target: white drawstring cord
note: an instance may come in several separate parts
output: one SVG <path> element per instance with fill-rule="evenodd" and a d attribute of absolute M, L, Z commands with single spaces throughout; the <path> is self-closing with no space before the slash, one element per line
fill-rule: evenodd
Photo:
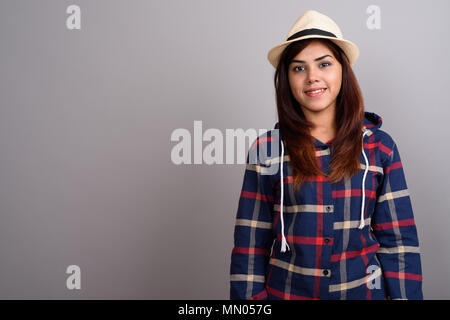
<path fill-rule="evenodd" d="M 361 213 L 360 224 L 358 228 L 361 229 L 363 228 L 365 224 L 364 217 L 365 197 L 365 181 L 367 173 L 369 169 L 369 163 L 366 155 L 364 149 L 364 137 L 368 132 L 369 134 L 369 130 L 362 129 L 364 130 L 364 132 L 362 136 L 363 141 L 362 142 L 362 152 L 365 160 L 366 166 L 362 182 L 362 194 Z"/>
<path fill-rule="evenodd" d="M 286 249 L 290 250 L 289 246 L 287 243 L 284 232 L 283 204 L 284 196 L 284 179 L 283 174 L 284 150 L 284 146 L 281 140 L 281 151 L 280 172 L 281 178 L 280 182 L 281 186 L 280 203 L 280 211 L 281 229 L 282 237 L 281 252 L 286 252 Z M 362 143 L 362 152 L 365 160 L 366 166 L 362 182 L 362 196 L 361 211 L 361 215 L 360 224 L 358 228 L 361 229 L 364 227 L 365 223 L 364 218 L 365 196 L 365 181 L 369 167 L 369 163 L 366 155 L 364 149 L 364 141 Z M 365 135 L 369 133 L 369 130 L 364 130 L 362 138 L 364 140 Z"/>
<path fill-rule="evenodd" d="M 281 229 L 282 237 L 281 252 L 286 252 L 286 247 L 289 251 L 290 249 L 287 243 L 284 233 L 284 226 L 283 209 L 284 189 L 283 167 L 284 157 L 284 149 L 283 142 L 281 139 L 281 150 L 280 171 L 281 178 L 280 182 L 281 186 L 280 203 L 280 211 Z"/>

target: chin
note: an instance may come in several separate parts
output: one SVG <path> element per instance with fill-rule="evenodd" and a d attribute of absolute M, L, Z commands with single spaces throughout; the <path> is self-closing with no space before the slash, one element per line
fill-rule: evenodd
<path fill-rule="evenodd" d="M 329 105 L 322 105 L 316 106 L 318 105 L 314 105 L 312 106 L 304 106 L 304 108 L 311 112 L 319 112 L 324 110 L 328 108 Z"/>

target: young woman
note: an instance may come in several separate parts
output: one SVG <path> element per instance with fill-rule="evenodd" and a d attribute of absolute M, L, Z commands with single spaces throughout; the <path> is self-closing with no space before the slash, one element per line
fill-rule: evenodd
<path fill-rule="evenodd" d="M 352 42 L 343 39 L 340 29 L 330 18 L 316 11 L 309 10 L 297 19 L 284 42 L 271 49 L 268 56 L 270 62 L 276 68 L 274 80 L 279 121 L 271 131 L 258 137 L 250 150 L 280 150 L 282 155 L 273 153 L 265 159 L 258 157 L 256 163 L 250 161 L 249 153 L 237 212 L 230 272 L 230 299 L 423 299 L 421 264 L 418 238 L 410 199 L 398 148 L 392 137 L 381 129 L 382 118 L 374 113 L 364 111 L 363 101 L 359 86 L 351 67 L 360 53 Z M 269 174 L 268 168 L 275 165 L 280 167 L 273 173 Z"/>

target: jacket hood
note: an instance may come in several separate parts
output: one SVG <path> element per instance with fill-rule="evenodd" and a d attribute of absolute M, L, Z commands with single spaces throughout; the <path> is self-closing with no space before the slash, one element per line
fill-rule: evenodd
<path fill-rule="evenodd" d="M 281 146 L 280 175 L 280 215 L 281 229 L 282 237 L 281 252 L 286 252 L 286 250 L 290 250 L 289 246 L 285 237 L 284 230 L 283 206 L 284 196 L 284 172 L 283 168 L 285 151 L 284 150 L 284 142 L 283 142 L 280 130 L 278 131 Z M 382 122 L 382 118 L 378 115 L 372 112 L 365 112 L 364 121 L 364 126 L 362 129 L 363 133 L 362 138 L 364 142 L 365 135 L 370 136 L 377 130 L 381 127 Z M 364 228 L 365 224 L 364 217 L 365 195 L 365 181 L 369 167 L 369 162 L 365 153 L 364 148 L 364 143 L 363 143 L 361 152 L 362 152 L 365 162 L 365 171 L 363 176 L 361 186 L 362 192 L 361 199 L 362 197 L 361 206 L 361 213 L 359 229 Z M 315 145 L 325 145 L 317 139 L 315 139 Z M 279 129 L 279 122 L 277 122 L 274 127 L 274 129 Z"/>
<path fill-rule="evenodd" d="M 370 112 L 365 112 L 364 123 L 365 128 L 369 130 L 373 133 L 379 129 L 381 127 L 382 123 L 382 118 L 378 115 L 376 113 Z"/>

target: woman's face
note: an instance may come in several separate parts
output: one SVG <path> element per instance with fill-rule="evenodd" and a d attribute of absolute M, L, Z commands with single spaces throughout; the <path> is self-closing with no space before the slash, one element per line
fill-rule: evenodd
<path fill-rule="evenodd" d="M 336 99 L 340 91 L 342 80 L 342 66 L 327 46 L 318 41 L 312 41 L 309 45 L 296 55 L 289 65 L 288 70 L 289 83 L 293 95 L 302 108 L 304 113 L 317 113 L 327 109 L 336 107 Z M 308 91 L 319 89 L 326 89 L 317 93 L 312 93 Z"/>

